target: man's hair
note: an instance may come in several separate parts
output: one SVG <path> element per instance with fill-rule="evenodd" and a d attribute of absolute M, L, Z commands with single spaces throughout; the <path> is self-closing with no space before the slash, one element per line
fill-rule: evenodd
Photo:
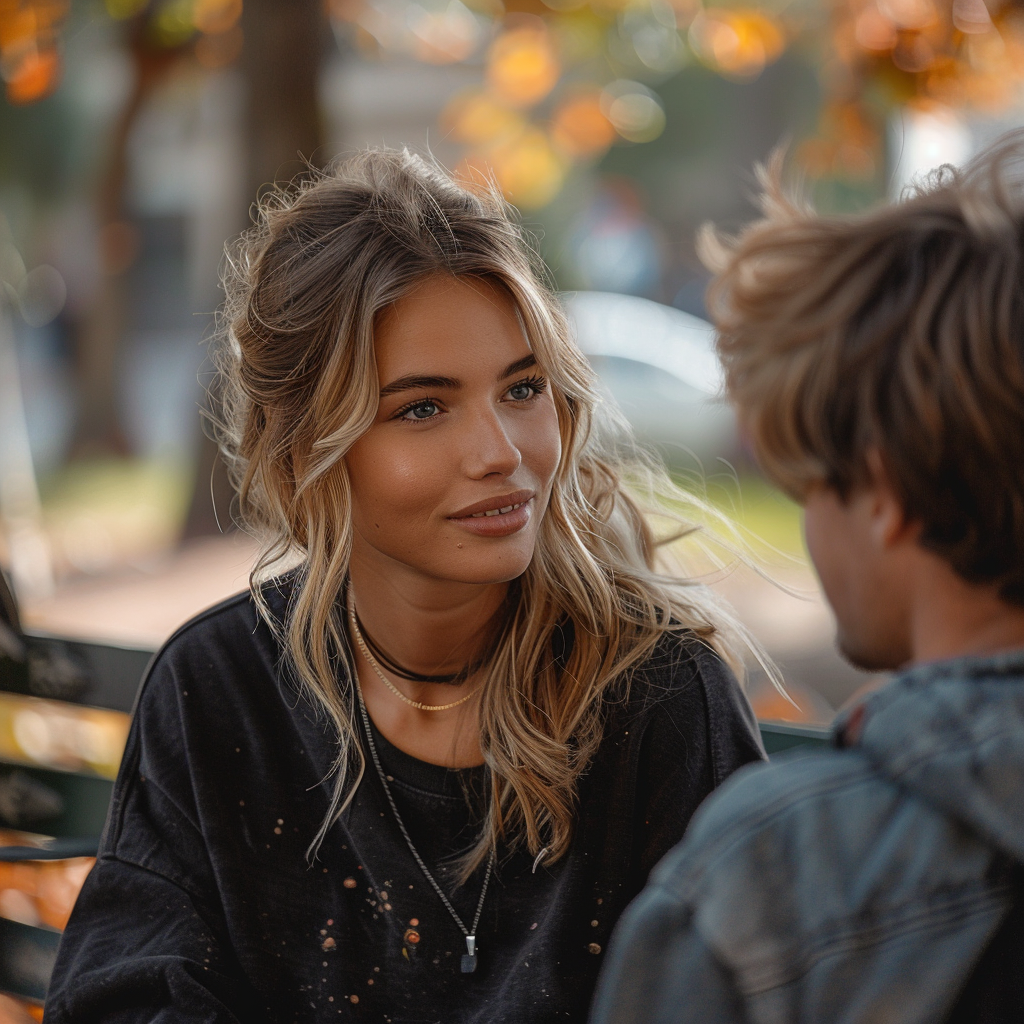
<path fill-rule="evenodd" d="M 824 217 L 782 189 L 780 154 L 760 170 L 762 217 L 731 239 L 705 227 L 700 242 L 702 257 L 717 274 L 709 290 L 708 308 L 717 328 L 728 390 L 764 471 L 798 501 L 818 482 L 833 487 L 843 496 L 868 480 L 866 452 L 877 448 L 908 516 L 922 524 L 921 544 L 945 559 L 969 582 L 995 584 L 1002 599 L 1024 606 L 1024 190 L 1021 183 L 1024 131 L 1008 134 L 961 171 L 946 165 L 907 191 L 901 201 L 859 215 Z"/>

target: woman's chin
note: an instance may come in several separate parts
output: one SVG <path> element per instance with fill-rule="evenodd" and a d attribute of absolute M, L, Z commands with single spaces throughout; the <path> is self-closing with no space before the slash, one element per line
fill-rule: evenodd
<path fill-rule="evenodd" d="M 501 545 L 508 550 L 472 550 L 469 544 L 464 544 L 463 548 L 456 550 L 450 560 L 436 567 L 434 575 L 438 578 L 465 584 L 483 585 L 509 582 L 521 576 L 528 568 L 533 558 L 534 546 L 531 542 L 527 550 L 525 545 Z"/>

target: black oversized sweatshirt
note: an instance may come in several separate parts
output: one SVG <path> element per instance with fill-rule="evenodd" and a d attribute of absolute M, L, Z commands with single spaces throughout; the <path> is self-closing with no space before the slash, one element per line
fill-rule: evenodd
<path fill-rule="evenodd" d="M 246 593 L 203 613 L 176 633 L 156 657 L 142 688 L 99 856 L 63 936 L 46 1008 L 46 1024 L 374 1022 L 381 1024 L 535 1024 L 585 1020 L 606 944 L 617 918 L 644 885 L 651 867 L 680 839 L 697 804 L 735 769 L 763 756 L 754 719 L 732 675 L 704 645 L 684 637 L 667 637 L 635 676 L 626 699 L 608 700 L 604 739 L 579 788 L 577 823 L 569 855 L 537 870 L 525 850 L 500 858 L 486 898 L 478 931 L 478 971 L 459 973 L 465 938 L 410 855 L 371 763 L 350 803 L 310 864 L 305 851 L 328 811 L 335 746 L 330 730 L 280 669 L 282 651 Z M 475 838 L 487 768 L 453 771 L 411 758 L 376 734 L 378 749 L 400 812 L 419 851 L 468 925 L 484 881 L 482 869 L 459 888 L 453 863 Z M 285 595 L 275 587 L 267 592 L 275 614 L 284 614 Z"/>

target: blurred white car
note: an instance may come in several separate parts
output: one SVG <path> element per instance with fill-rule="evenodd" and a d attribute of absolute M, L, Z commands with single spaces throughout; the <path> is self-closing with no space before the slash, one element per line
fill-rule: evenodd
<path fill-rule="evenodd" d="M 577 292 L 564 295 L 563 304 L 574 325 L 579 345 L 591 361 L 609 394 L 613 397 L 642 440 L 657 447 L 673 467 L 693 469 L 697 460 L 706 464 L 716 458 L 734 459 L 738 445 L 735 417 L 722 396 L 722 371 L 714 349 L 714 330 L 709 323 L 683 311 L 635 296 L 600 292 Z"/>

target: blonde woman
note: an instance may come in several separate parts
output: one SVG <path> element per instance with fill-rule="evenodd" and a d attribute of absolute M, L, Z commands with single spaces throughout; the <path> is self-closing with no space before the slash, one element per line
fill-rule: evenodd
<path fill-rule="evenodd" d="M 602 440 L 592 374 L 500 198 L 465 190 L 437 169 L 405 153 L 370 151 L 268 204 L 230 262 L 223 334 L 224 450 L 236 477 L 241 517 L 266 543 L 253 588 L 183 626 L 157 657 L 142 690 L 102 850 L 64 937 L 47 1009 L 47 1021 L 229 1021 L 530 1022 L 584 1020 L 610 930 L 657 860 L 679 840 L 694 809 L 733 769 L 763 756 L 754 720 L 729 668 L 742 634 L 700 587 L 655 572 L 655 535 L 625 481 L 648 488 L 655 475 L 624 439 Z"/>

